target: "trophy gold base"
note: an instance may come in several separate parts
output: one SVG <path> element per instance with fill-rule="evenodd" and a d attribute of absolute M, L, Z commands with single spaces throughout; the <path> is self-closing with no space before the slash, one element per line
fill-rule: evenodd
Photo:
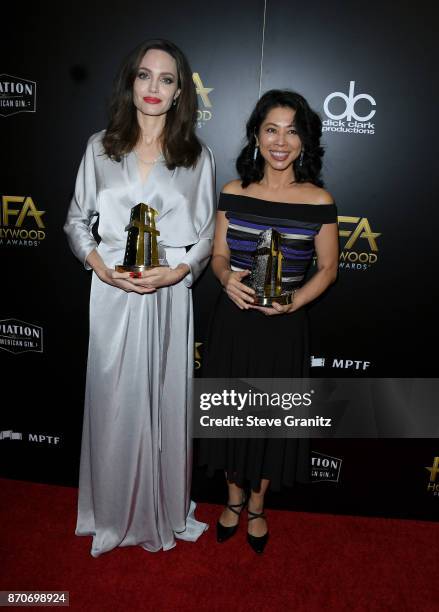
<path fill-rule="evenodd" d="M 149 270 L 158 267 L 162 267 L 162 264 L 157 264 L 155 265 L 116 265 L 115 268 L 116 271 L 121 273 L 126 272 L 141 272 Z"/>
<path fill-rule="evenodd" d="M 275 296 L 254 295 L 254 305 L 263 306 L 270 306 L 274 303 L 279 303 L 277 304 L 284 305 L 291 304 L 293 299 L 293 292 L 283 292 L 281 295 Z"/>

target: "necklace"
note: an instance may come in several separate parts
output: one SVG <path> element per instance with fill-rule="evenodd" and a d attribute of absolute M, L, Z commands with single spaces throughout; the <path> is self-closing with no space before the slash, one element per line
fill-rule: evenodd
<path fill-rule="evenodd" d="M 160 152 L 160 155 L 156 158 L 154 160 L 150 161 L 145 160 L 140 157 L 134 149 L 134 153 L 139 161 L 147 165 L 152 165 L 156 163 L 160 158 L 162 154 Z"/>

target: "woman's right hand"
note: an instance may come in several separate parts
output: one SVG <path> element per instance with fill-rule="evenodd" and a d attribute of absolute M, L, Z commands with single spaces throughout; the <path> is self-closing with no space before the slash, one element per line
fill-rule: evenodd
<path fill-rule="evenodd" d="M 240 281 L 251 273 L 249 270 L 241 271 L 234 271 L 228 270 L 222 277 L 221 282 L 229 298 L 242 310 L 247 310 L 254 301 L 252 296 L 255 294 L 255 291 Z"/>

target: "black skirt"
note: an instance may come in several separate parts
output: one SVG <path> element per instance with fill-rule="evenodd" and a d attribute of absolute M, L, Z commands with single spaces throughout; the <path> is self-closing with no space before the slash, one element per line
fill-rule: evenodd
<path fill-rule="evenodd" d="M 207 378 L 296 378 L 309 377 L 309 348 L 307 314 L 303 308 L 291 314 L 267 316 L 256 310 L 240 310 L 230 299 L 225 292 L 221 292 L 215 307 L 209 328 L 208 337 L 203 357 L 202 375 Z M 248 486 L 255 491 L 259 490 L 262 479 L 268 479 L 272 490 L 280 490 L 282 486 L 292 486 L 297 482 L 308 482 L 310 467 L 310 447 L 308 439 L 240 439 L 201 439 L 199 447 L 199 464 L 207 466 L 209 476 L 219 469 L 226 471 L 228 480 L 243 488 Z"/>

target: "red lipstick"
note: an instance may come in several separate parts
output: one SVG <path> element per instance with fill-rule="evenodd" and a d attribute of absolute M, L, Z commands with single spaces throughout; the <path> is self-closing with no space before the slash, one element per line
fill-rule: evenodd
<path fill-rule="evenodd" d="M 153 104 L 157 104 L 161 102 L 161 100 L 160 98 L 152 97 L 144 97 L 143 99 L 146 103 Z"/>

